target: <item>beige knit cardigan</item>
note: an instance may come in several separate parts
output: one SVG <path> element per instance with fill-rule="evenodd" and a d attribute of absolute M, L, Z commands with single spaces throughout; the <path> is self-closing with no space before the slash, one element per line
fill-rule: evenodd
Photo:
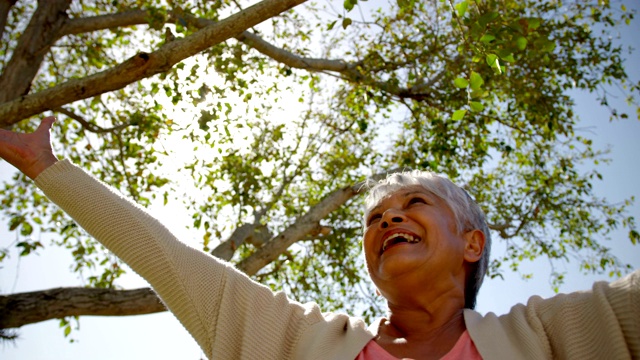
<path fill-rule="evenodd" d="M 353 359 L 377 332 L 377 323 L 368 328 L 362 320 L 342 314 L 322 313 L 316 303 L 300 304 L 251 280 L 228 263 L 185 245 L 174 237 L 171 232 L 141 208 L 67 161 L 59 161 L 37 177 L 36 183 L 48 197 L 72 217 L 81 226 L 149 282 L 169 309 L 192 335 L 208 357 L 214 359 Z M 465 321 L 471 337 L 484 359 L 640 359 L 640 271 L 613 283 L 596 283 L 591 291 L 557 296 L 546 300 L 533 296 L 526 305 L 516 305 L 507 315 L 497 316 L 491 313 L 485 316 L 471 310 L 465 310 Z"/>

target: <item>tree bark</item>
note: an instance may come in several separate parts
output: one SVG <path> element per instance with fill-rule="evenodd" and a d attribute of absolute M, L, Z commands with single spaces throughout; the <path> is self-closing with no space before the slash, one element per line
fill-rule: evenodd
<path fill-rule="evenodd" d="M 122 88 L 127 85 L 159 73 L 165 72 L 177 63 L 229 38 L 236 36 L 245 30 L 294 7 L 307 0 L 265 0 L 225 19 L 214 23 L 185 38 L 175 40 L 166 44 L 156 51 L 149 53 L 141 53 L 110 69 L 81 79 L 72 80 L 32 95 L 21 96 L 10 101 L 0 105 L 0 127 L 9 127 L 22 119 L 62 106 L 71 102 L 84 99 Z"/>
<path fill-rule="evenodd" d="M 110 316 L 119 316 L 147 314 L 165 311 L 166 309 L 154 292 L 149 288 L 130 290 L 100 289 L 93 288 L 57 288 L 48 290 L 0 296 L 0 329 L 15 328 L 25 325 L 42 321 L 69 316 L 95 315 Z"/>
<path fill-rule="evenodd" d="M 8 16 L 11 9 L 15 4 L 17 0 L 0 0 L 0 39 L 2 39 Z"/>
<path fill-rule="evenodd" d="M 0 329 L 13 328 L 33 323 L 69 316 L 95 315 L 112 316 L 138 315 L 161 312 L 166 310 L 151 288 L 128 290 L 79 288 L 57 288 L 49 290 L 0 296 Z M 285 230 L 263 245 L 257 252 L 238 264 L 237 268 L 250 276 L 254 275 L 262 268 L 275 259 L 291 245 L 297 241 L 303 240 L 310 234 L 318 231 L 318 224 L 325 217 L 355 196 L 365 192 L 365 183 L 358 184 L 336 190 L 328 195 Z M 374 181 L 386 176 L 387 172 L 371 176 L 370 181 Z M 391 169 L 388 173 L 398 171 Z"/>
<path fill-rule="evenodd" d="M 66 10 L 69 8 L 71 0 L 41 0 L 26 29 L 20 38 L 11 58 L 0 77 L 0 104 L 4 103 L 19 96 L 27 94 L 45 56 L 57 38 L 59 32 L 67 18 Z"/>

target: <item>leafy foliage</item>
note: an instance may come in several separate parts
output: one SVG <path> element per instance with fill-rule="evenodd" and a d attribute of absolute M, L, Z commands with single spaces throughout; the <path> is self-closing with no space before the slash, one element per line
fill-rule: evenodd
<path fill-rule="evenodd" d="M 620 84 L 632 100 L 638 93 L 638 84 L 630 83 L 622 62 L 623 50 L 607 36 L 615 27 L 633 20 L 633 13 L 601 1 L 548 2 L 501 0 L 469 1 L 398 1 L 376 10 L 371 2 L 350 0 L 326 5 L 311 4 L 282 14 L 248 31 L 279 49 L 281 53 L 265 50 L 245 38 L 220 42 L 158 75 L 88 99 L 73 99 L 55 111 L 60 119 L 54 130 L 55 150 L 145 206 L 159 202 L 190 214 L 190 229 L 208 252 L 243 226 L 250 226 L 253 234 L 235 249 L 233 261 L 249 258 L 264 241 L 287 228 L 331 192 L 393 167 L 427 169 L 443 173 L 467 187 L 486 211 L 496 240 L 508 242 L 507 253 L 493 259 L 490 276 L 498 276 L 505 267 L 517 269 L 520 262 L 544 256 L 556 262 L 576 258 L 584 270 L 620 272 L 625 268 L 602 242 L 615 227 L 626 227 L 634 244 L 639 239 L 634 220 L 625 211 L 633 199 L 617 206 L 594 196 L 591 186 L 601 175 L 579 169 L 581 164 L 606 161 L 606 154 L 592 150 L 591 141 L 575 131 L 574 103 L 567 91 L 575 88 L 596 92 L 603 106 L 608 106 L 605 85 Z M 98 1 L 74 1 L 66 11 L 70 20 L 144 10 L 144 21 L 63 35 L 49 48 L 27 93 L 39 94 L 72 79 L 81 79 L 112 67 L 142 51 L 150 52 L 200 31 L 198 20 L 217 21 L 242 9 L 237 1 Z M 381 308 L 370 295 L 360 253 L 361 204 L 356 198 L 332 213 L 318 225 L 332 230 L 307 235 L 254 276 L 275 289 L 284 289 L 300 300 L 316 300 L 328 310 L 341 309 L 373 317 Z M 23 175 L 16 175 L 0 189 L 2 213 L 10 229 L 21 233 L 15 245 L 23 257 L 48 246 L 64 246 L 74 255 L 73 269 L 85 276 L 92 287 L 112 287 L 122 271 L 119 262 L 45 199 Z M 3 73 L 37 5 L 32 1 L 22 1 L 12 6 L 3 37 L 0 60 Z M 37 231 L 57 234 L 52 245 L 33 240 Z M 37 119 L 25 119 L 12 125 L 18 131 L 31 131 Z M 611 119 L 624 119 L 630 116 L 611 108 Z M 303 66 L 293 60 L 303 58 Z"/>

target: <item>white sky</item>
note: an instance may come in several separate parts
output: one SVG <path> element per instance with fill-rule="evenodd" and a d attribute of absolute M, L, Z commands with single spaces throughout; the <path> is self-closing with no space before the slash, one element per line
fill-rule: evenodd
<path fill-rule="evenodd" d="M 199 359 L 204 357 L 195 342 L 170 313 L 128 317 L 83 317 L 80 321 L 80 331 L 72 331 L 73 344 L 64 338 L 57 319 L 19 328 L 20 338 L 14 345 L 0 346 L 0 358 L 7 360 L 18 359 L 26 360 L 57 359 Z M 640 121 L 635 120 L 635 109 L 627 108 L 632 118 L 626 121 L 609 123 L 607 111 L 598 107 L 593 95 L 577 94 L 577 111 L 581 119 L 580 127 L 588 129 L 587 135 L 593 138 L 595 147 L 602 149 L 612 145 L 612 164 L 599 167 L 605 179 L 595 184 L 595 194 L 617 203 L 634 195 L 638 200 L 629 210 L 640 222 L 640 188 L 637 180 L 640 176 L 640 140 Z M 1 266 L 0 291 L 6 293 L 40 290 L 49 288 L 80 285 L 76 275 L 69 268 L 72 256 L 62 249 L 49 248 L 40 255 L 6 260 Z M 478 302 L 478 309 L 482 314 L 491 311 L 499 314 L 507 312 L 511 306 L 519 302 L 525 302 L 532 294 L 546 297 L 554 295 L 548 283 L 550 269 L 546 260 L 524 265 L 523 272 L 534 273 L 534 280 L 522 281 L 517 274 L 505 273 L 505 280 L 488 280 L 481 290 Z M 640 247 L 631 245 L 625 232 L 619 232 L 613 235 L 611 245 L 617 255 L 636 269 L 640 268 Z M 576 263 L 566 264 L 567 280 L 561 291 L 566 292 L 589 288 L 594 281 L 607 279 L 607 275 L 585 275 L 578 273 Z M 639 48 L 640 19 L 636 18 L 629 27 L 622 28 L 623 44 Z M 130 272 L 118 282 L 126 289 L 148 286 L 144 280 Z M 637 50 L 627 62 L 625 67 L 635 81 L 640 79 L 639 54 Z M 176 215 L 151 209 L 155 216 L 165 223 L 173 223 Z M 0 231 L 0 246 L 5 246 L 15 239 L 3 227 Z M 0 179 L 9 177 L 12 168 L 2 161 L 0 167 Z M 617 106 L 624 107 L 624 100 L 619 98 Z M 501 250 L 496 244 L 494 254 Z M 640 8 L 640 4 L 634 4 L 635 8 Z"/>

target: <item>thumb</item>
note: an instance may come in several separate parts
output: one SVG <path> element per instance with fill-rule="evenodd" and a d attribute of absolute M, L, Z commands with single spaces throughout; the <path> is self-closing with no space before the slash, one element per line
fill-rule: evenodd
<path fill-rule="evenodd" d="M 48 116 L 43 119 L 36 130 L 36 132 L 40 132 L 44 131 L 49 132 L 53 124 L 56 120 L 57 119 L 53 116 Z"/>

